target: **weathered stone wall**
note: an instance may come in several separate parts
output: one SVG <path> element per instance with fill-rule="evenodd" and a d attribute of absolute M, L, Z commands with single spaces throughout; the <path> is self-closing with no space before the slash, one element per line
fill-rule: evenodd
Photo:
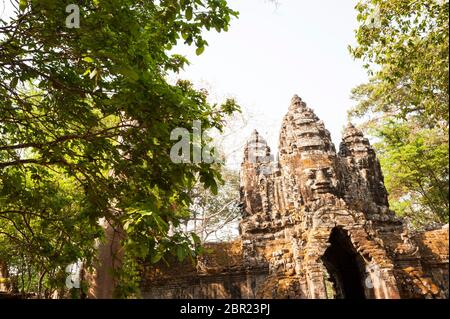
<path fill-rule="evenodd" d="M 417 244 L 421 258 L 422 269 L 425 277 L 435 284 L 442 294 L 442 297 L 449 298 L 449 229 L 448 224 L 439 229 L 418 233 L 413 236 L 413 240 Z"/>
<path fill-rule="evenodd" d="M 212 251 L 198 260 L 197 264 L 193 266 L 192 262 L 186 260 L 181 264 L 175 260 L 170 260 L 168 265 L 161 262 L 155 267 L 149 267 L 145 272 L 142 285 L 142 297 L 158 299 L 161 298 L 202 298 L 228 298 L 226 299 L 256 298 L 258 290 L 265 281 L 267 277 L 268 269 L 263 265 L 256 267 L 245 263 L 241 241 L 227 243 L 209 244 L 205 247 Z"/>
<path fill-rule="evenodd" d="M 143 284 L 143 297 L 192 298 L 440 298 L 448 297 L 448 228 L 411 235 L 402 220 L 389 210 L 388 197 L 378 159 L 367 138 L 350 123 L 345 129 L 338 153 L 323 123 L 298 96 L 294 96 L 281 126 L 278 157 L 276 162 L 266 142 L 257 131 L 253 132 L 244 150 L 244 158 L 241 168 L 241 187 L 242 219 L 240 223 L 240 241 L 215 247 L 215 253 L 200 260 L 197 267 L 185 265 L 169 268 L 162 266 L 147 271 Z M 218 252 L 227 252 L 225 260 Z"/>

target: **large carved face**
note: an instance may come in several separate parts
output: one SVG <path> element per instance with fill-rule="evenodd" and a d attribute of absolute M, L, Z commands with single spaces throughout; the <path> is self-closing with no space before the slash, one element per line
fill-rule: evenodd
<path fill-rule="evenodd" d="M 338 180 L 334 162 L 328 159 L 315 158 L 302 161 L 300 176 L 302 195 L 306 202 L 324 197 L 323 195 L 328 194 L 337 195 Z"/>

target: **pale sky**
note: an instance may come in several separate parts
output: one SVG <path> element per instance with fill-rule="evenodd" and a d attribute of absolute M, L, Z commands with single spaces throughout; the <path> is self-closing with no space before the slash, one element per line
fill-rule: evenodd
<path fill-rule="evenodd" d="M 231 161 L 233 166 L 239 163 L 242 157 L 242 146 L 253 129 L 257 129 L 267 140 L 272 149 L 276 152 L 281 121 L 288 108 L 291 97 L 296 93 L 309 105 L 324 122 L 337 148 L 341 137 L 342 128 L 346 124 L 347 110 L 356 103 L 350 99 L 351 88 L 367 81 L 367 75 L 360 62 L 352 60 L 346 46 L 355 43 L 354 31 L 357 27 L 355 5 L 357 0 L 278 0 L 278 6 L 267 0 L 228 0 L 229 5 L 240 12 L 239 19 L 233 19 L 228 33 L 207 32 L 206 37 L 209 45 L 201 56 L 196 56 L 192 48 L 178 47 L 173 51 L 187 56 L 191 63 L 179 77 L 193 81 L 197 88 L 207 88 L 213 101 L 222 101 L 227 97 L 234 97 L 244 110 L 244 116 L 249 120 L 245 127 L 233 127 L 233 133 L 224 144 L 235 152 Z M 6 10 L 0 10 L 3 17 L 13 12 L 5 0 L 0 0 L 0 4 L 7 6 Z"/>
<path fill-rule="evenodd" d="M 278 7 L 266 0 L 228 0 L 229 5 L 240 12 L 239 19 L 232 20 L 229 32 L 223 33 L 209 32 L 206 37 L 209 44 L 204 53 L 198 57 L 190 50 L 181 48 L 177 51 L 187 55 L 192 64 L 184 70 L 182 77 L 193 81 L 197 87 L 206 87 L 218 102 L 226 97 L 234 97 L 252 118 L 248 126 L 239 132 L 233 140 L 245 139 L 254 127 L 266 137 L 272 149 L 277 149 L 279 132 L 282 118 L 286 113 L 292 96 L 297 93 L 316 113 L 330 132 L 337 149 L 341 136 L 342 127 L 346 124 L 347 110 L 356 103 L 350 99 L 351 88 L 367 81 L 367 75 L 360 62 L 352 60 L 346 46 L 355 43 L 354 31 L 357 27 L 355 1 L 345 0 L 278 0 Z"/>

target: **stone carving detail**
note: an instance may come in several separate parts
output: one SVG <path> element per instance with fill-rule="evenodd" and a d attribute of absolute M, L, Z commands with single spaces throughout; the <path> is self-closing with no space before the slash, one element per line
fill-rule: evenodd
<path fill-rule="evenodd" d="M 403 221 L 391 212 L 380 166 L 374 150 L 361 131 L 350 124 L 345 128 L 338 153 L 323 123 L 299 96 L 294 96 L 282 123 L 279 140 L 279 153 L 276 161 L 263 137 L 255 130 L 246 144 L 240 173 L 242 216 L 239 241 L 221 244 L 214 254 L 198 261 L 204 267 L 200 269 L 155 269 L 147 275 L 151 280 L 145 282 L 144 296 L 152 297 L 235 298 L 448 298 L 448 227 L 422 233 L 410 234 Z"/>
<path fill-rule="evenodd" d="M 263 247 L 256 251 L 269 265 L 269 278 L 266 286 L 261 287 L 260 296 L 267 296 L 276 289 L 278 295 L 272 297 L 292 297 L 292 286 L 297 288 L 297 297 L 319 298 L 340 297 L 397 298 L 411 294 L 411 290 L 421 291 L 422 296 L 441 297 L 446 294 L 433 286 L 430 278 L 425 279 L 431 289 L 405 287 L 402 283 L 409 274 L 412 282 L 424 282 L 410 276 L 426 276 L 422 272 L 419 251 L 416 244 L 406 235 L 407 231 L 402 221 L 389 210 L 388 197 L 379 163 L 374 150 L 361 131 L 350 124 L 345 128 L 338 153 L 324 124 L 299 96 L 295 95 L 283 120 L 279 140 L 279 160 L 275 162 L 264 139 L 254 130 L 244 151 L 244 159 L 241 170 L 241 199 L 243 206 L 243 218 L 240 225 L 242 239 L 249 244 L 243 247 Z M 351 256 L 360 273 L 354 275 L 356 285 L 360 284 L 360 296 L 351 296 L 345 293 L 345 285 L 351 285 L 338 268 L 342 266 L 336 254 Z M 273 287 L 282 283 L 290 287 L 286 296 L 279 295 L 284 291 Z M 331 239 L 334 235 L 345 248 L 342 252 Z M 332 279 L 327 284 L 326 276 Z"/>

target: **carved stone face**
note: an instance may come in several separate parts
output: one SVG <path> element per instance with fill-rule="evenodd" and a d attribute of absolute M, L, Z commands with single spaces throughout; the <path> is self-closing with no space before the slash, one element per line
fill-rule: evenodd
<path fill-rule="evenodd" d="M 326 167 L 322 168 L 311 168 L 305 169 L 303 173 L 306 178 L 305 185 L 312 189 L 315 193 L 319 194 L 332 193 L 335 187 L 333 181 L 334 175 L 335 177 L 334 170 L 330 167 Z"/>
<path fill-rule="evenodd" d="M 336 172 L 333 167 L 332 163 L 323 162 L 320 164 L 315 162 L 311 165 L 302 167 L 301 176 L 302 195 L 306 201 L 315 200 L 321 198 L 325 194 L 336 194 L 337 192 L 338 181 Z M 305 164 L 309 164 L 306 161 Z"/>

